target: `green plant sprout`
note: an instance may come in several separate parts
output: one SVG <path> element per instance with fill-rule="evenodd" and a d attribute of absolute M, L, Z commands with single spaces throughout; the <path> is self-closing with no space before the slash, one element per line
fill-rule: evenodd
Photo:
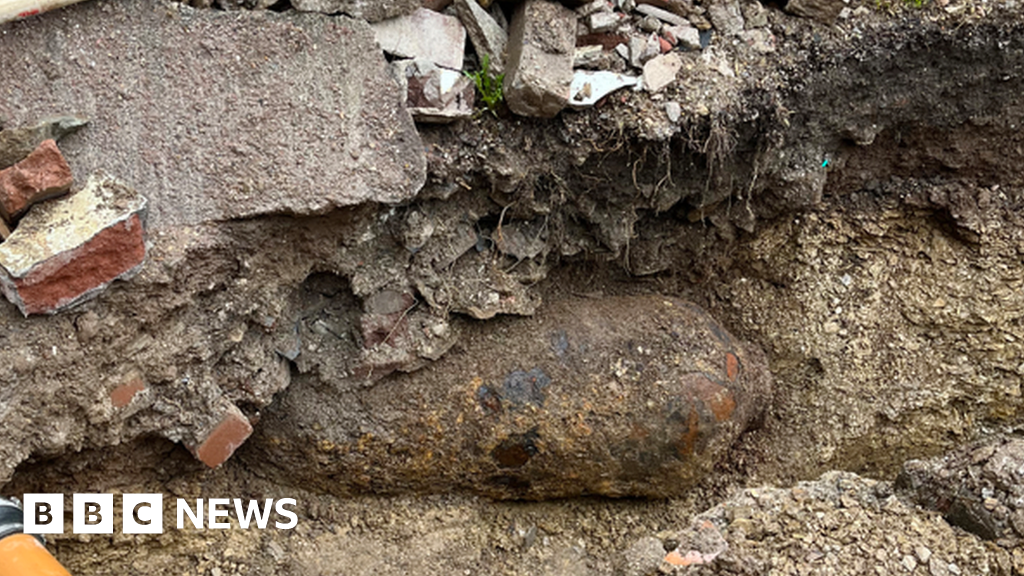
<path fill-rule="evenodd" d="M 481 70 L 474 72 L 463 72 L 466 76 L 473 80 L 481 99 L 493 116 L 497 116 L 496 110 L 499 104 L 503 99 L 503 90 L 502 85 L 505 74 L 501 74 L 496 76 L 491 73 L 489 67 L 489 56 L 485 54 L 482 58 Z"/>

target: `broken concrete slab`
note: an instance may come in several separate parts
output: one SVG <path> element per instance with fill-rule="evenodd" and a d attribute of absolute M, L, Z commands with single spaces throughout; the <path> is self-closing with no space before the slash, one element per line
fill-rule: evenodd
<path fill-rule="evenodd" d="M 644 66 L 643 71 L 643 77 L 644 89 L 653 93 L 658 92 L 670 84 L 675 80 L 677 74 L 682 67 L 682 61 L 678 55 L 674 53 L 668 53 L 656 57 L 647 62 Z"/>
<path fill-rule="evenodd" d="M 16 164 L 0 171 L 0 217 L 11 223 L 32 205 L 47 199 L 62 195 L 69 191 L 73 181 L 71 170 L 58 148 L 54 140 L 45 140 L 28 156 Z"/>
<path fill-rule="evenodd" d="M 577 108 L 591 106 L 601 99 L 619 89 L 636 85 L 640 81 L 637 77 L 606 71 L 575 70 L 571 89 L 571 97 L 568 105 Z"/>
<path fill-rule="evenodd" d="M 372 25 L 378 43 L 384 52 L 402 58 L 426 59 L 440 66 L 456 70 L 462 70 L 466 35 L 466 31 L 458 18 L 438 13 L 421 7 L 409 15 L 378 22 Z"/>
<path fill-rule="evenodd" d="M 8 168 L 25 158 L 45 140 L 52 140 L 59 141 L 62 137 L 75 131 L 88 123 L 88 118 L 73 116 L 61 116 L 42 120 L 30 126 L 0 130 L 0 169 Z"/>
<path fill-rule="evenodd" d="M 0 247 L 0 290 L 25 315 L 57 312 L 96 295 L 116 279 L 131 277 L 142 264 L 146 253 L 143 218 L 147 200 L 125 184 L 105 174 L 93 174 L 83 189 L 65 199 L 52 201 L 38 206 L 25 216 L 16 230 Z"/>
<path fill-rule="evenodd" d="M 455 0 L 455 8 L 468 33 L 474 48 L 481 58 L 486 55 L 489 61 L 489 70 L 496 74 L 504 73 L 506 47 L 508 40 L 508 34 L 491 15 L 474 0 Z"/>
<path fill-rule="evenodd" d="M 354 18 L 359 18 L 372 23 L 409 14 L 422 6 L 420 0 L 291 0 L 292 7 L 301 12 L 316 12 L 326 14 L 345 14 Z"/>
<path fill-rule="evenodd" d="M 503 89 L 507 104 L 514 113 L 524 116 L 551 118 L 567 105 L 573 74 L 572 68 L 575 51 L 576 29 L 576 13 L 561 5 L 543 0 L 527 0 L 518 6 L 512 20 L 509 38 L 507 68 Z"/>
<path fill-rule="evenodd" d="M 472 81 L 460 72 L 439 67 L 426 60 L 405 60 L 392 63 L 394 74 L 405 88 L 408 110 L 417 121 L 432 123 L 446 123 L 469 117 L 474 113 L 475 87 Z"/>
<path fill-rule="evenodd" d="M 101 169 L 127 180 L 149 197 L 151 226 L 183 225 L 268 214 L 312 214 L 367 202 L 397 203 L 415 196 L 425 180 L 426 161 L 421 141 L 367 23 L 358 20 L 292 12 L 196 10 L 174 2 L 110 2 L 101 0 L 77 5 L 33 19 L 32 26 L 9 26 L 0 47 L 0 73 L 6 89 L 0 94 L 0 114 L 11 126 L 26 125 L 59 110 L 71 109 L 92 118 L 92 127 L 63 140 L 60 147 L 74 174 L 88 174 Z M 71 81 L 51 81 L 51 77 L 75 78 Z"/>

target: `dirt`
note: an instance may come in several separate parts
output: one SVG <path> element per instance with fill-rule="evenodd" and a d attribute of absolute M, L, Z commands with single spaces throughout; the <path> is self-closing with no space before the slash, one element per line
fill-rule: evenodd
<path fill-rule="evenodd" d="M 51 548 L 75 574 L 370 574 L 584 574 L 628 571 L 627 550 L 669 553 L 698 513 L 724 514 L 758 486 L 771 483 L 760 524 L 793 502 L 791 486 L 835 469 L 859 474 L 821 476 L 822 497 L 799 498 L 796 520 L 821 512 L 839 525 L 856 521 L 850 540 L 832 539 L 825 521 L 810 534 L 784 523 L 765 540 L 724 532 L 737 561 L 703 568 L 706 573 L 852 573 L 914 564 L 913 570 L 1014 573 L 1006 553 L 885 492 L 906 460 L 936 455 L 978 438 L 1021 432 L 1022 327 L 1021 204 L 1024 193 L 1021 92 L 1024 76 L 1021 15 L 1011 2 L 952 2 L 916 10 L 899 5 L 864 12 L 829 26 L 768 10 L 776 51 L 765 54 L 742 42 L 722 42 L 701 56 L 686 54 L 682 82 L 659 95 L 617 94 L 597 108 L 542 121 L 488 115 L 447 127 L 418 127 L 427 153 L 428 183 L 415 199 L 399 205 L 362 204 L 316 216 L 262 215 L 153 229 L 151 259 L 139 276 L 69 314 L 23 320 L 12 308 L 0 310 L 5 342 L 0 361 L 11 368 L 0 394 L 10 441 L 4 449 L 4 492 L 154 491 L 181 497 L 295 497 L 301 503 L 296 531 L 170 531 L 159 538 L 56 536 Z M 518 314 L 539 317 L 578 298 L 672 295 L 697 303 L 736 336 L 763 349 L 775 383 L 762 426 L 745 433 L 696 485 L 675 498 L 496 501 L 436 485 L 393 496 L 358 490 L 343 497 L 281 483 L 274 451 L 252 440 L 218 471 L 206 470 L 186 449 L 220 397 L 230 398 L 270 437 L 274 415 L 314 390 L 327 399 L 377 390 L 447 368 L 442 356 L 466 357 L 466 334 L 499 340 Z M 107 395 L 136 374 L 148 388 L 127 410 L 112 410 Z M 771 554 L 803 541 L 825 561 L 817 566 L 795 552 L 777 567 Z M 914 549 L 918 544 L 949 557 L 936 569 Z M 682 121 L 672 124 L 663 110 L 668 100 L 681 103 Z M 921 525 L 906 533 L 890 559 L 888 532 Z M 842 490 L 867 512 L 843 516 Z M 498 364 L 500 347 L 472 361 Z M 405 322 L 419 328 L 398 339 L 394 327 Z M 46 416 L 54 432 L 34 433 Z"/>

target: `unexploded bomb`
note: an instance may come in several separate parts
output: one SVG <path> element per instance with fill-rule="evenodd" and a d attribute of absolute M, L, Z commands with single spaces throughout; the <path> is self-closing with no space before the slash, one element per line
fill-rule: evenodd
<path fill-rule="evenodd" d="M 462 336 L 466 347 L 419 371 L 390 377 L 367 389 L 339 393 L 328 384 L 299 378 L 264 418 L 259 433 L 271 463 L 283 472 L 282 479 L 338 493 L 467 490 L 498 498 L 550 498 L 589 494 L 654 497 L 678 494 L 691 487 L 721 459 L 739 435 L 760 417 L 772 384 L 762 352 L 730 336 L 714 319 L 693 304 L 671 297 L 642 296 L 571 300 L 552 304 L 537 318 L 502 318 L 493 325 L 470 324 Z"/>

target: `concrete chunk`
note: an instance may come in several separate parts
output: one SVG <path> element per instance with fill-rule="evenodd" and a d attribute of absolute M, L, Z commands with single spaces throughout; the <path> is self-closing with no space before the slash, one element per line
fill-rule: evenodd
<path fill-rule="evenodd" d="M 507 69 L 503 87 L 505 97 L 509 107 L 514 113 L 524 116 L 551 118 L 558 114 L 567 104 L 573 75 L 573 62 L 575 51 L 576 14 L 562 5 L 542 0 L 526 0 L 517 9 L 513 17 L 509 37 Z"/>
<path fill-rule="evenodd" d="M 500 74 L 504 72 L 505 55 L 508 35 L 487 11 L 482 8 L 475 0 L 455 0 L 454 5 L 478 55 L 482 57 L 487 54 L 489 61 L 489 69 L 495 74 Z"/>
<path fill-rule="evenodd" d="M 356 18 L 360 18 L 372 23 L 409 14 L 422 6 L 420 0 L 292 0 L 291 4 L 296 10 L 304 12 L 317 12 L 327 14 L 337 14 L 342 13 Z"/>
<path fill-rule="evenodd" d="M 132 183 L 150 199 L 150 225 L 156 228 L 270 214 L 313 214 L 366 202 L 397 203 L 415 196 L 425 180 L 426 162 L 422 144 L 368 24 L 359 20 L 293 12 L 196 10 L 180 4 L 156 2 L 88 2 L 34 18 L 30 25 L 8 27 L 0 45 L 0 75 L 7 89 L 0 91 L 0 114 L 10 126 L 27 125 L 58 110 L 72 110 L 92 119 L 92 126 L 61 142 L 61 150 L 75 174 L 89 174 L 101 169 Z"/>
<path fill-rule="evenodd" d="M 25 314 L 53 313 L 96 295 L 114 280 L 132 275 L 142 265 L 146 252 L 142 219 L 147 200 L 125 184 L 103 174 L 92 175 L 82 190 L 67 198 L 39 205 L 24 217 L 16 230 L 0 247 L 0 286 L 5 296 Z"/>
<path fill-rule="evenodd" d="M 688 50 L 701 50 L 700 32 L 690 24 L 685 25 L 666 27 L 664 31 L 665 36 L 672 44 L 680 46 Z"/>
<path fill-rule="evenodd" d="M 656 57 L 647 62 L 643 68 L 643 72 L 644 88 L 648 91 L 653 93 L 661 90 L 673 82 L 682 66 L 682 62 L 678 55 L 674 53 L 668 53 Z"/>
<path fill-rule="evenodd" d="M 426 59 L 440 66 L 457 70 L 462 70 L 466 32 L 459 19 L 422 8 L 409 15 L 372 24 L 379 47 L 389 54 L 402 58 Z"/>
<path fill-rule="evenodd" d="M 745 26 L 741 10 L 737 0 L 718 0 L 708 8 L 707 14 L 715 28 L 720 33 L 727 36 L 733 36 L 742 32 Z"/>
<path fill-rule="evenodd" d="M 686 25 L 690 22 L 683 17 L 668 11 L 649 4 L 640 4 L 636 7 L 636 11 L 647 16 L 650 16 L 672 25 Z"/>
<path fill-rule="evenodd" d="M 32 204 L 64 194 L 69 191 L 73 180 L 70 168 L 58 149 L 54 140 L 47 140 L 42 143 L 27 157 L 13 166 L 0 171 L 0 216 L 10 223 L 27 210 Z"/>

